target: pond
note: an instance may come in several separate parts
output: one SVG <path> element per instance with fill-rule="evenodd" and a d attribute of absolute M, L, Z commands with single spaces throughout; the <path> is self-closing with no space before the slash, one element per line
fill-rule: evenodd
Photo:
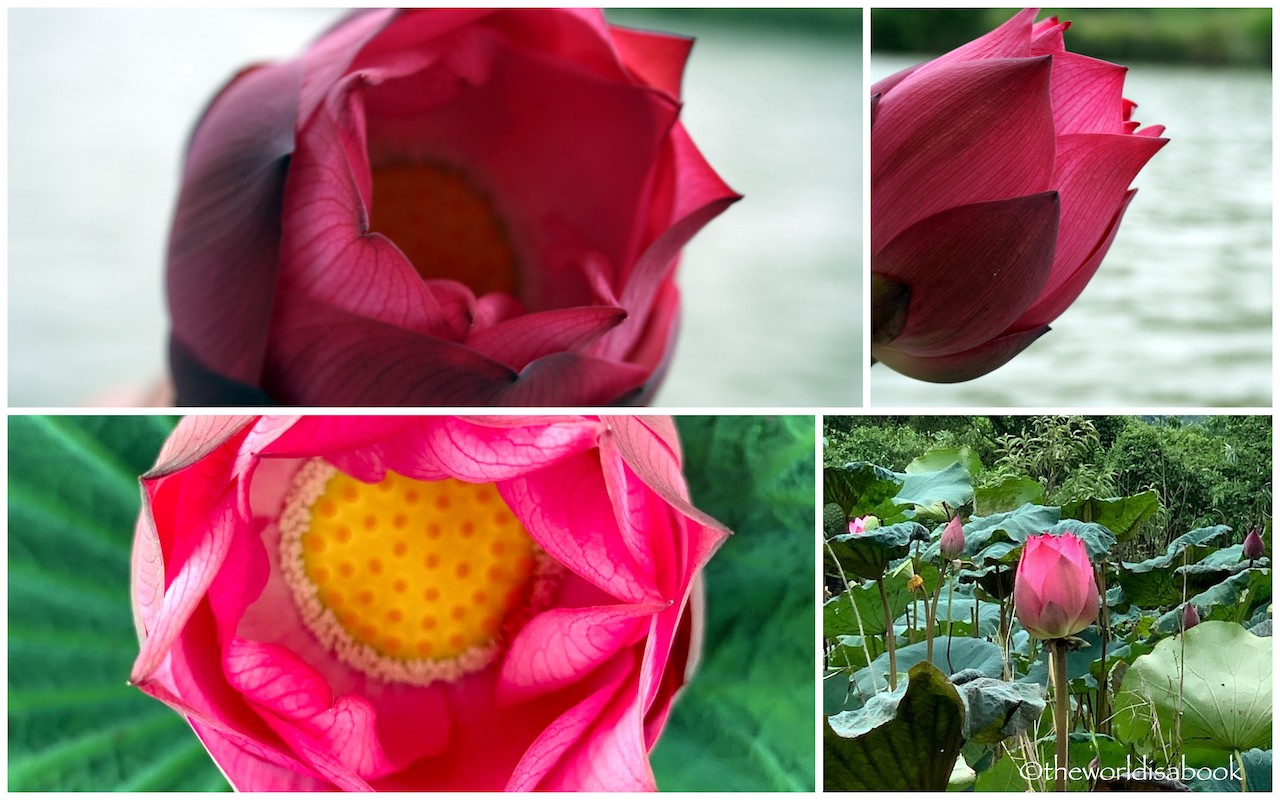
<path fill-rule="evenodd" d="M 1107 258 L 1081 298 L 1052 325 L 1053 329 L 1005 367 L 974 381 L 948 386 L 917 382 L 877 365 L 870 371 L 872 404 L 878 406 L 1019 406 L 1060 407 L 1229 406 L 1267 407 L 1271 405 L 1272 309 L 1272 133 L 1271 76 L 1270 72 L 1140 64 L 1130 66 L 1124 94 L 1140 104 L 1135 116 L 1143 125 L 1165 124 L 1170 141 L 1133 181 L 1139 189 Z M 925 59 L 875 56 L 871 60 L 872 82 Z"/>

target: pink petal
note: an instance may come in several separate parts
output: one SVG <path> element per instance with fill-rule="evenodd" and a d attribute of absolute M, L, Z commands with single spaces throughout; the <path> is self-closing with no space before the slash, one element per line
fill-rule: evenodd
<path fill-rule="evenodd" d="M 1075 271 L 1059 280 L 1055 289 L 1044 291 L 1039 299 L 1012 325 L 1011 329 L 1023 330 L 1047 324 L 1062 314 L 1079 296 L 1096 273 L 1118 230 L 1125 211 L 1137 190 L 1128 191 L 1123 203 L 1093 251 Z"/>
<path fill-rule="evenodd" d="M 532 313 L 511 319 L 489 328 L 477 331 L 466 339 L 466 345 L 484 356 L 517 370 L 521 370 L 536 359 L 559 352 L 582 350 L 622 322 L 627 314 L 621 307 L 593 306 Z"/>
<path fill-rule="evenodd" d="M 873 354 L 875 358 L 896 371 L 913 378 L 938 383 L 952 383 L 966 381 L 989 373 L 1006 363 L 1049 330 L 1048 325 L 1024 331 L 1006 334 L 969 350 L 944 356 L 932 357 L 914 356 L 902 353 L 890 346 L 873 349 Z"/>
<path fill-rule="evenodd" d="M 512 772 L 506 787 L 507 791 L 531 791 L 549 788 L 543 783 L 547 776 L 576 744 L 587 734 L 593 723 L 605 710 L 614 696 L 625 693 L 627 679 L 634 677 L 634 668 L 631 660 L 615 659 L 593 676 L 594 685 L 592 692 L 549 724 L 530 745 Z M 585 787 L 569 787 L 573 790 L 580 790 Z"/>
<path fill-rule="evenodd" d="M 188 153 L 169 245 L 167 276 L 167 291 L 174 338 L 206 368 L 240 383 L 256 385 L 261 375 L 278 267 L 281 204 L 290 154 L 294 148 L 294 127 L 300 79 L 300 66 L 294 63 L 248 69 L 238 75 L 213 101 L 194 134 Z"/>
<path fill-rule="evenodd" d="M 567 750 L 554 767 L 538 784 L 541 791 L 650 792 L 657 788 L 649 761 L 643 726 L 642 698 L 631 692 L 617 691 L 592 723 L 590 729 Z"/>
<path fill-rule="evenodd" d="M 994 30 L 922 65 L 922 69 L 932 70 L 968 61 L 1013 58 L 1024 58 L 1031 55 L 1030 47 L 1038 9 L 1023 9 Z"/>
<path fill-rule="evenodd" d="M 278 401 L 291 405 L 344 405 L 465 406 L 492 404 L 502 388 L 516 379 L 512 371 L 463 346 L 367 319 L 301 296 L 290 296 L 279 304 L 273 327 L 266 388 Z"/>
<path fill-rule="evenodd" d="M 873 259 L 873 271 L 911 289 L 904 328 L 891 344 L 894 351 L 907 355 L 929 357 L 947 356 L 976 348 L 1004 331 L 1040 294 L 1053 266 L 1058 224 L 1058 197 L 1053 191 L 1009 200 L 977 203 L 951 208 L 921 221 L 902 233 Z"/>
<path fill-rule="evenodd" d="M 1059 138 L 1068 134 L 1121 133 L 1123 126 L 1123 102 L 1122 91 L 1126 68 L 1107 62 L 1068 52 L 1054 53 L 1051 92 L 1056 132 Z"/>
<path fill-rule="evenodd" d="M 289 298 L 301 294 L 355 315 L 418 333 L 454 340 L 460 339 L 469 326 L 469 305 L 475 301 L 455 303 L 452 291 L 458 284 L 440 286 L 424 280 L 394 243 L 379 233 L 369 233 L 369 221 L 356 176 L 367 181 L 368 166 L 359 147 L 362 163 L 351 165 L 340 124 L 325 109 L 316 114 L 308 125 L 301 129 L 284 199 L 280 291 Z M 349 125 L 362 125 L 364 113 L 358 92 L 351 93 L 342 104 Z M 364 89 L 362 81 L 352 88 Z"/>
<path fill-rule="evenodd" d="M 311 45 L 302 56 L 303 72 L 298 119 L 303 125 L 323 104 L 330 90 L 348 70 L 359 52 L 402 13 L 394 9 L 372 9 L 355 12 L 331 29 L 319 40 Z"/>
<path fill-rule="evenodd" d="M 305 775 L 295 770 L 279 765 L 243 746 L 234 738 L 209 725 L 191 720 L 192 728 L 211 755 L 215 763 L 234 789 L 241 791 L 302 791 L 311 792 L 332 790 L 332 785 L 314 776 Z"/>
<path fill-rule="evenodd" d="M 622 602 L 638 604 L 661 603 L 663 599 L 653 581 L 629 552 L 618 529 L 597 453 L 587 452 L 500 484 L 500 490 L 509 507 L 539 545 L 557 561 L 576 574 Z"/>
<path fill-rule="evenodd" d="M 677 100 L 681 97 L 681 84 L 686 62 L 693 45 L 693 39 L 653 32 L 612 26 L 610 32 L 620 60 L 632 75 L 641 82 L 664 92 Z"/>
<path fill-rule="evenodd" d="M 661 672 L 661 680 L 654 688 L 648 700 L 644 721 L 646 745 L 652 749 L 664 727 L 676 697 L 687 682 L 693 675 L 700 659 L 704 616 L 704 592 L 700 576 L 695 581 L 691 589 L 689 602 L 677 628 Z"/>
<path fill-rule="evenodd" d="M 499 705 L 513 705 L 578 681 L 624 648 L 637 642 L 648 627 L 652 616 L 663 608 L 662 604 L 622 605 L 554 609 L 543 613 L 531 619 L 511 643 L 503 664 L 497 689 Z"/>
<path fill-rule="evenodd" d="M 645 330 L 656 299 L 674 271 L 680 250 L 709 222 L 741 198 L 713 170 L 695 146 L 682 125 L 676 124 L 670 132 L 671 163 L 656 176 L 654 206 L 663 201 L 672 203 L 669 213 L 656 215 L 656 219 L 670 219 L 670 224 L 646 246 L 630 271 L 617 277 L 614 286 L 621 286 L 620 303 L 628 312 L 628 320 L 603 338 L 594 353 L 607 358 L 620 358 L 635 348 Z"/>
<path fill-rule="evenodd" d="M 446 477 L 481 483 L 494 482 L 533 472 L 595 447 L 602 428 L 598 422 L 578 417 L 507 418 L 486 416 L 468 418 L 446 417 L 400 418 L 405 424 L 397 427 L 394 435 L 387 435 L 352 450 L 334 448 L 325 451 L 329 460 L 348 474 L 368 482 L 380 481 L 388 469 L 418 480 L 439 480 Z"/>
<path fill-rule="evenodd" d="M 957 63 L 938 69 L 917 71 L 880 100 L 872 146 L 872 251 L 874 257 L 909 226 L 944 209 L 976 202 L 1005 199 L 1038 193 L 1050 188 L 1054 152 L 1054 121 L 1050 96 L 1051 60 L 1050 56 Z M 939 131 L 946 131 L 946 147 L 938 147 Z"/>
<path fill-rule="evenodd" d="M 1127 201 L 1130 183 L 1145 164 L 1167 143 L 1166 139 L 1115 134 L 1111 135 L 1075 135 L 1060 137 L 1054 181 L 1061 195 L 1062 211 L 1054 270 L 1046 287 L 1046 292 L 1053 292 L 1093 253 Z"/>
<path fill-rule="evenodd" d="M 642 366 L 573 353 L 557 353 L 537 359 L 524 368 L 516 381 L 500 391 L 493 402 L 498 405 L 535 407 L 540 406 L 587 406 L 620 404 L 633 401 L 637 392 L 641 391 L 651 377 L 648 370 Z"/>

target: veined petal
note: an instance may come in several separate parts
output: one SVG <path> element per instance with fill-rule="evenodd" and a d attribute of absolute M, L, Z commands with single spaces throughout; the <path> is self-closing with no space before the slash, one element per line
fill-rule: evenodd
<path fill-rule="evenodd" d="M 277 276 L 281 229 L 280 216 L 290 155 L 294 149 L 294 132 L 301 75 L 299 63 L 251 68 L 239 74 L 213 101 L 195 132 L 189 148 L 169 245 L 166 281 L 174 337 L 208 369 L 240 383 L 256 384 L 261 376 Z M 178 400 L 184 400 L 184 385 L 177 384 Z"/>
<path fill-rule="evenodd" d="M 1121 206 L 1092 252 L 1077 269 L 1056 282 L 1055 288 L 1045 290 L 1033 305 L 1024 312 L 1011 326 L 1011 330 L 1024 330 L 1048 324 L 1062 314 L 1079 296 L 1096 273 L 1118 230 L 1125 211 L 1137 190 L 1133 189 L 1127 193 Z"/>
<path fill-rule="evenodd" d="M 1051 57 L 1041 57 L 964 62 L 912 75 L 880 100 L 872 143 L 872 254 L 877 255 L 901 232 L 922 219 L 958 205 L 1030 195 L 1050 188 L 1055 148 L 1053 111 L 1050 99 Z M 946 131 L 945 146 L 940 146 L 939 131 Z"/>
<path fill-rule="evenodd" d="M 1054 180 L 1061 197 L 1061 219 L 1053 271 L 1045 285 L 1045 295 L 1056 293 L 1097 249 L 1127 202 L 1130 183 L 1145 164 L 1167 143 L 1166 139 L 1115 134 L 1111 135 L 1072 135 L 1060 137 Z"/>
<path fill-rule="evenodd" d="M 896 371 L 913 378 L 938 383 L 952 383 L 966 381 L 989 373 L 1006 363 L 1049 330 L 1048 325 L 1020 332 L 1006 334 L 969 350 L 944 356 L 930 357 L 914 356 L 902 353 L 889 346 L 873 349 L 874 357 Z"/>
<path fill-rule="evenodd" d="M 554 609 L 540 614 L 529 621 L 512 642 L 502 665 L 497 691 L 499 705 L 512 705 L 538 695 L 553 691 L 580 679 L 604 663 L 623 648 L 636 643 L 649 627 L 652 616 L 663 609 L 662 604 L 621 605 Z"/>
<path fill-rule="evenodd" d="M 189 720 L 194 731 L 232 787 L 239 791 L 250 791 L 257 787 L 269 786 L 278 791 L 314 792 L 332 790 L 332 785 L 316 776 L 304 774 L 295 769 L 283 766 L 263 757 L 261 748 L 252 745 L 246 740 L 233 737 L 207 724 L 194 720 Z"/>
<path fill-rule="evenodd" d="M 592 343 L 623 322 L 627 312 L 620 307 L 600 306 L 588 306 L 532 313 L 510 319 L 488 328 L 475 331 L 466 339 L 465 344 L 485 356 L 518 371 L 524 369 L 531 361 L 559 352 L 584 350 Z"/>
<path fill-rule="evenodd" d="M 585 580 L 624 603 L 647 604 L 664 602 L 652 575 L 636 562 L 624 543 L 615 518 L 597 453 L 586 452 L 540 470 L 500 483 L 499 489 L 505 501 L 535 541 L 554 559 Z"/>
<path fill-rule="evenodd" d="M 1057 237 L 1059 202 L 1054 191 L 1026 197 L 965 205 L 940 212 L 907 229 L 873 259 L 873 270 L 886 278 L 910 287 L 905 326 L 890 345 L 895 352 L 910 356 L 937 357 L 972 350 L 1001 333 L 1031 305 L 1040 294 L 1054 262 L 1054 248 Z"/>
<path fill-rule="evenodd" d="M 1124 121 L 1122 89 L 1127 68 L 1104 61 L 1069 52 L 1054 53 L 1051 93 L 1056 133 L 1060 140 L 1063 135 L 1100 133 L 1117 134 L 1122 132 Z"/>

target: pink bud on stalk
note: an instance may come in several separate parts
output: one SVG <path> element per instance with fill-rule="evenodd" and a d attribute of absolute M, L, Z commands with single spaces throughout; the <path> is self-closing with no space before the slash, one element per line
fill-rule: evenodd
<path fill-rule="evenodd" d="M 1184 608 L 1183 621 L 1182 629 L 1185 631 L 1199 624 L 1201 619 L 1193 604 L 1187 603 Z"/>
<path fill-rule="evenodd" d="M 1028 537 L 1015 577 L 1014 600 L 1016 617 L 1031 636 L 1042 639 L 1055 639 L 1073 635 L 1085 629 L 1096 619 L 1100 605 L 1100 598 L 1092 567 L 1083 541 L 1068 531 L 1060 536 L 1045 534 Z"/>
<path fill-rule="evenodd" d="M 965 545 L 965 540 L 962 526 L 958 517 L 954 517 L 947 525 L 941 537 L 940 548 L 943 558 L 949 561 L 957 559 L 963 552 Z"/>
<path fill-rule="evenodd" d="M 1243 544 L 1243 552 L 1244 558 L 1250 561 L 1254 561 L 1262 557 L 1265 553 L 1265 547 L 1258 529 L 1255 528 L 1250 531 Z"/>

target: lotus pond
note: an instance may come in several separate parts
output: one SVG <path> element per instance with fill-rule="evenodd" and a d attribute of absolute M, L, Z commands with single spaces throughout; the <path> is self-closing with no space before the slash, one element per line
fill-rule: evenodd
<path fill-rule="evenodd" d="M 969 447 L 942 447 L 926 451 L 900 471 L 861 460 L 824 467 L 823 749 L 825 790 L 976 790 L 980 791 L 1117 790 L 1270 791 L 1272 752 L 1271 542 L 1269 518 L 1248 541 L 1246 527 L 1257 520 L 1212 508 L 1225 523 L 1174 532 L 1159 541 L 1146 535 L 1157 521 L 1178 518 L 1164 506 L 1178 503 L 1154 474 L 1148 490 L 1125 496 L 1045 500 L 1045 484 L 1027 474 L 994 476 Z M 1060 638 L 1046 640 L 1025 596 L 1031 546 L 1046 535 L 1081 541 L 1084 585 L 1096 588 L 1092 615 Z M 1049 619 L 1072 603 L 1069 563 L 1055 561 L 1040 592 Z M 963 548 L 941 537 L 952 519 L 962 522 Z M 1270 463 L 1255 489 L 1270 497 Z M 1052 669 L 1050 654 L 1060 648 L 1063 656 Z"/>

